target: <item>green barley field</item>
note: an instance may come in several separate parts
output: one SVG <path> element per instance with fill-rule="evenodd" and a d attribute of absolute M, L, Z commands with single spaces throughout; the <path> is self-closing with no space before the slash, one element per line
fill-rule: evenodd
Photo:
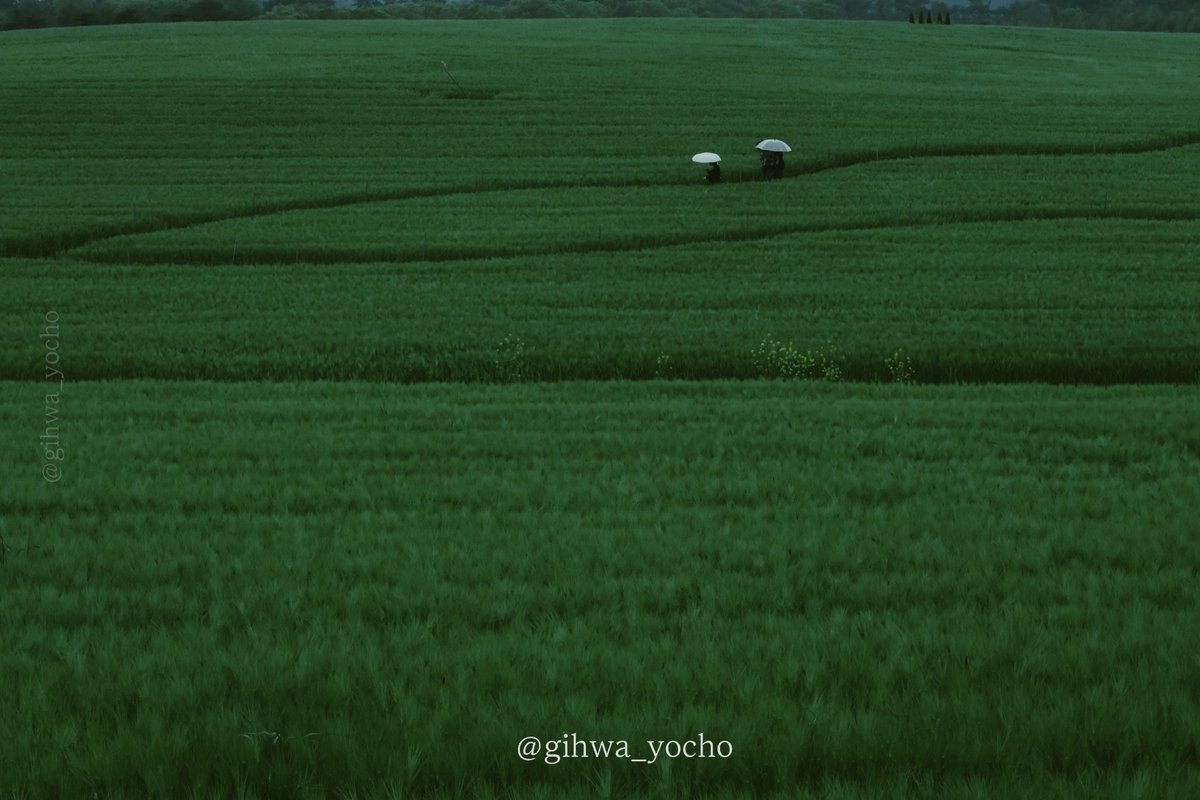
<path fill-rule="evenodd" d="M 3 32 L 0 51 L 0 798 L 1194 798 L 1200 783 L 1200 133 L 1200 36 L 869 23 L 643 19 L 607 21 L 217 23 Z M 754 143 L 773 136 L 792 144 L 784 180 L 761 182 Z M 707 149 L 723 155 L 724 183 L 707 187 L 690 155 Z"/>

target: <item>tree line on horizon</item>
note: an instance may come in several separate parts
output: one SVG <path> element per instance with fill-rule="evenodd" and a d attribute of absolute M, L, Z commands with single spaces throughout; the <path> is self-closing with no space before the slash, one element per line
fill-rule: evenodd
<path fill-rule="evenodd" d="M 1200 32 L 1200 5 L 1193 0 L 1156 0 L 1147 4 L 1133 0 L 1020 0 L 1001 8 L 992 8 L 990 0 L 969 0 L 968 5 L 951 5 L 941 0 L 711 0 L 473 0 L 469 2 L 445 2 L 441 0 L 355 0 L 352 6 L 339 5 L 331 0 L 101 0 L 0 0 L 0 30 L 49 27 L 168 22 L 268 19 L 462 19 L 662 17 L 854 19 L 903 22 L 916 15 L 946 15 L 956 23 L 1177 32 Z"/>

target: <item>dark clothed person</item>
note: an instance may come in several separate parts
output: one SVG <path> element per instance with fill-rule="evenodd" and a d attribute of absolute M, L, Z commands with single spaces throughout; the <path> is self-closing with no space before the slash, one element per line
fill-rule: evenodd
<path fill-rule="evenodd" d="M 783 157 L 781 153 L 766 151 L 760 151 L 760 163 L 764 181 L 782 178 L 784 174 L 784 166 Z"/>

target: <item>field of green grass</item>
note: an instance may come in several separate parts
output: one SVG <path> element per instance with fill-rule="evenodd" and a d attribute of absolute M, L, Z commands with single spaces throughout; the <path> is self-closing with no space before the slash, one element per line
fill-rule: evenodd
<path fill-rule="evenodd" d="M 1193 389 L 868 386 L 797 382 L 560 384 L 470 388 L 343 383 L 267 385 L 126 381 L 72 386 L 69 490 L 46 485 L 10 500 L 4 563 L 7 697 L 0 709 L 2 775 L 35 796 L 82 796 L 95 788 L 121 796 L 233 795 L 307 797 L 352 790 L 418 797 L 440 790 L 545 788 L 548 798 L 592 780 L 611 785 L 611 797 L 657 792 L 821 790 L 829 782 L 884 791 L 909 783 L 929 796 L 1037 796 L 1049 787 L 1145 788 L 1113 796 L 1186 797 L 1200 786 L 1196 732 L 1200 711 L 1194 629 L 1200 561 L 1193 510 L 1200 505 L 1200 442 Z M 621 739 L 713 737 L 734 743 L 732 759 L 648 765 L 603 761 L 522 764 L 514 747 L 524 735 Z M 28 410 L 39 384 L 0 383 L 0 423 L 18 435 L 4 440 L 4 485 L 29 486 L 23 448 L 40 433 Z"/>
<path fill-rule="evenodd" d="M 767 337 L 841 352 L 845 376 L 865 380 L 886 379 L 885 359 L 904 350 L 922 381 L 1186 382 L 1199 376 L 1200 135 L 1189 78 L 1200 66 L 1192 38 L 962 27 L 953 31 L 864 24 L 666 21 L 655 23 L 268 24 L 9 33 L 1 52 L 4 156 L 0 162 L 1 246 L 12 282 L 0 309 L 0 376 L 16 380 L 31 374 L 26 310 L 61 302 L 75 324 L 79 378 L 490 380 L 501 341 L 522 341 L 530 378 L 645 378 L 666 357 L 676 378 L 751 377 L 750 352 Z M 770 185 L 755 181 L 754 141 L 766 134 L 791 139 L 790 177 Z M 707 148 L 725 155 L 727 184 L 705 188 L 689 154 Z"/>
<path fill-rule="evenodd" d="M 788 21 L 574 21 L 183 24 L 0 33 L 0 567 L 0 797 L 502 798 L 679 797 L 1191 798 L 1200 795 L 1200 665 L 1193 632 L 1200 595 L 1200 121 L 1195 114 L 1196 36 Z M 629 740 L 634 757 L 649 757 L 647 740 L 727 739 L 730 758 L 520 760 L 519 740 Z M 785 180 L 759 182 L 753 143 L 770 135 L 792 143 Z M 705 187 L 692 152 L 724 155 L 725 184 Z"/>

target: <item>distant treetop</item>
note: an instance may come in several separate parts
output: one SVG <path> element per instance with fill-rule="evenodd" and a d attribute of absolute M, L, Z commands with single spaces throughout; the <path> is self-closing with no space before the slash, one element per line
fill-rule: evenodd
<path fill-rule="evenodd" d="M 807 18 L 924 22 L 948 24 L 953 9 L 955 22 L 967 23 L 1176 32 L 1200 32 L 1200 4 L 1194 0 L 1156 0 L 1151 4 L 1137 4 L 1124 0 L 937 0 L 930 5 L 899 0 L 422 0 L 399 2 L 380 0 L 251 0 L 0 0 L 0 29 L 187 21 L 243 20 L 257 18 L 282 19 L 460 19 L 640 17 Z"/>

